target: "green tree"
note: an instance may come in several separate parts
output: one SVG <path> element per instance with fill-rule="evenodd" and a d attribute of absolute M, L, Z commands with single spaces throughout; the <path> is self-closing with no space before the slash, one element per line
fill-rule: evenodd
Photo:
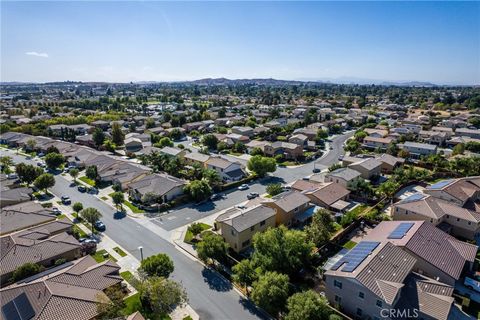
<path fill-rule="evenodd" d="M 53 187 L 55 184 L 55 179 L 53 175 L 48 173 L 44 173 L 37 177 L 34 182 L 34 186 L 38 188 L 38 189 L 42 189 L 46 193 L 48 188 Z"/>
<path fill-rule="evenodd" d="M 118 122 L 114 122 L 112 125 L 112 133 L 111 131 L 112 137 L 112 141 L 115 145 L 120 146 L 124 144 L 124 134 Z"/>
<path fill-rule="evenodd" d="M 29 165 L 24 163 L 20 163 L 15 166 L 15 170 L 18 176 L 21 181 L 28 184 L 29 185 L 39 176 L 44 173 L 43 169 L 32 165 Z"/>
<path fill-rule="evenodd" d="M 201 224 L 199 223 L 193 223 L 188 227 L 188 231 L 189 231 L 195 236 L 199 234 L 203 231 L 203 228 Z"/>
<path fill-rule="evenodd" d="M 94 143 L 97 148 L 103 145 L 104 142 L 106 137 L 104 132 L 102 129 L 98 128 L 97 128 L 93 131 L 92 138 Z"/>
<path fill-rule="evenodd" d="M 124 197 L 124 193 L 120 191 L 118 191 L 111 194 L 111 197 L 117 209 L 119 206 L 122 211 L 123 207 L 122 205 L 125 199 Z"/>
<path fill-rule="evenodd" d="M 255 155 L 257 156 L 252 156 L 249 160 L 247 164 L 247 168 L 251 171 L 255 172 L 259 177 L 263 177 L 269 172 L 275 172 L 276 170 L 276 163 L 275 159 L 270 158 L 261 156 L 259 155 Z"/>
<path fill-rule="evenodd" d="M 301 268 L 309 265 L 311 260 L 314 245 L 305 232 L 297 230 L 289 230 L 282 225 L 277 228 L 269 228 L 264 232 L 254 234 L 253 241 L 254 252 L 252 256 L 252 260 L 256 266 L 260 267 L 263 271 L 276 271 L 290 275 L 297 273 Z"/>
<path fill-rule="evenodd" d="M 212 189 L 209 184 L 205 179 L 201 179 L 203 180 L 194 180 L 187 184 L 184 188 L 184 192 L 188 194 L 193 200 L 197 201 L 201 201 L 207 199 L 212 193 Z"/>
<path fill-rule="evenodd" d="M 79 214 L 83 219 L 91 224 L 91 228 L 92 236 L 94 233 L 94 223 L 99 220 L 102 216 L 102 215 L 97 209 L 90 207 L 82 210 L 81 210 Z"/>
<path fill-rule="evenodd" d="M 12 279 L 10 279 L 14 282 L 21 280 L 39 273 L 45 269 L 44 267 L 40 265 L 35 263 L 28 262 L 16 268 L 12 275 Z"/>
<path fill-rule="evenodd" d="M 4 156 L 0 157 L 1 172 L 7 174 L 11 172 L 10 167 L 13 166 L 14 163 L 11 157 L 9 156 Z"/>
<path fill-rule="evenodd" d="M 148 118 L 146 121 L 145 128 L 146 126 L 146 129 L 154 128 L 156 124 L 154 119 L 152 118 Z"/>
<path fill-rule="evenodd" d="M 250 155 L 253 156 L 258 155 L 263 156 L 264 154 L 264 153 L 261 148 L 257 147 L 255 147 L 250 151 Z"/>
<path fill-rule="evenodd" d="M 75 213 L 76 212 L 78 216 L 78 214 L 83 208 L 83 204 L 80 202 L 75 202 L 72 207 Z"/>
<path fill-rule="evenodd" d="M 283 188 L 281 184 L 279 183 L 272 183 L 267 185 L 266 190 L 269 195 L 274 196 L 283 192 Z"/>
<path fill-rule="evenodd" d="M 307 290 L 309 291 L 299 292 L 294 294 L 288 298 L 287 303 L 287 308 L 288 312 L 284 320 L 324 320 L 328 319 L 331 312 L 328 306 L 328 302 L 325 298 L 321 296 L 316 292 L 312 290 Z"/>
<path fill-rule="evenodd" d="M 161 254 L 154 255 L 147 258 L 142 261 L 140 266 L 140 270 L 144 272 L 149 276 L 154 276 L 159 277 L 168 278 L 170 274 L 174 271 L 174 266 L 173 262 L 168 255 L 160 253 Z"/>
<path fill-rule="evenodd" d="M 90 179 L 95 181 L 97 178 L 98 177 L 97 168 L 95 165 L 91 165 L 93 166 L 88 166 L 86 169 L 86 176 Z"/>
<path fill-rule="evenodd" d="M 216 187 L 217 186 L 221 184 L 222 180 L 222 179 L 217 171 L 212 169 L 204 169 L 202 172 L 202 178 L 206 180 L 210 186 Z"/>
<path fill-rule="evenodd" d="M 73 168 L 69 170 L 70 177 L 71 176 L 74 180 L 75 183 L 76 181 L 77 176 L 78 178 L 79 173 L 79 169 L 75 168 Z"/>
<path fill-rule="evenodd" d="M 232 278 L 233 280 L 243 286 L 246 290 L 247 295 L 249 294 L 248 287 L 252 285 L 258 278 L 257 272 L 251 260 L 247 259 L 244 259 L 232 268 L 233 273 Z"/>
<path fill-rule="evenodd" d="M 106 150 L 113 153 L 116 150 L 117 146 L 112 140 L 108 139 L 107 138 L 104 142 L 103 147 Z"/>
<path fill-rule="evenodd" d="M 465 145 L 462 143 L 458 143 L 460 144 L 455 145 L 453 149 L 452 150 L 452 155 L 454 155 L 463 154 L 465 150 Z"/>
<path fill-rule="evenodd" d="M 65 161 L 64 156 L 58 153 L 50 153 L 45 156 L 45 162 L 48 168 L 54 170 L 61 166 Z"/>
<path fill-rule="evenodd" d="M 371 184 L 366 180 L 362 178 L 358 177 L 358 178 L 352 180 L 348 182 L 347 187 L 347 189 L 354 193 L 355 193 L 360 196 L 365 198 L 373 196 L 375 193 Z"/>
<path fill-rule="evenodd" d="M 37 143 L 36 144 L 36 140 L 32 139 L 28 139 L 30 140 L 27 140 L 26 145 L 27 150 L 32 151 L 34 150 Z"/>
<path fill-rule="evenodd" d="M 363 142 L 364 138 L 368 136 L 368 135 L 365 131 L 361 130 L 359 131 L 358 131 L 354 134 L 354 138 L 359 142 Z"/>
<path fill-rule="evenodd" d="M 330 239 L 331 235 L 335 230 L 334 223 L 330 213 L 324 209 L 318 209 L 314 214 L 312 218 L 312 222 L 304 228 L 308 238 L 318 247 L 323 245 Z"/>
<path fill-rule="evenodd" d="M 199 259 L 207 263 L 211 260 L 209 259 L 215 260 L 223 263 L 226 259 L 227 255 L 228 244 L 224 242 L 223 238 L 219 235 L 212 233 L 206 233 L 202 236 L 202 240 L 197 246 L 197 252 Z"/>
<path fill-rule="evenodd" d="M 323 140 L 328 138 L 328 133 L 327 131 L 323 129 L 319 129 L 317 132 L 317 139 Z"/>
<path fill-rule="evenodd" d="M 289 280 L 288 276 L 286 275 L 275 272 L 267 272 L 260 276 L 258 280 L 254 282 L 251 297 L 254 302 L 265 310 L 270 314 L 275 317 L 279 314 L 279 312 L 284 310 L 289 292 L 288 284 Z"/>
<path fill-rule="evenodd" d="M 168 314 L 177 306 L 182 306 L 188 301 L 186 292 L 180 284 L 171 280 L 158 277 L 151 277 L 141 283 L 139 289 L 140 299 L 142 306 L 145 309 L 158 315 Z"/>
<path fill-rule="evenodd" d="M 201 141 L 203 145 L 207 147 L 208 149 L 212 150 L 216 148 L 219 141 L 218 140 L 216 136 L 212 134 L 207 134 L 203 136 Z"/>
<path fill-rule="evenodd" d="M 340 168 L 343 168 L 343 165 L 340 163 L 335 163 L 331 165 L 328 169 L 329 172 L 332 172 Z"/>
<path fill-rule="evenodd" d="M 98 315 L 94 319 L 115 319 L 123 316 L 122 311 L 125 307 L 124 294 L 119 286 L 113 286 L 105 289 L 105 296 L 100 295 L 97 298 L 97 311 Z M 108 299 L 104 298 L 107 297 Z"/>
<path fill-rule="evenodd" d="M 160 139 L 158 143 L 155 144 L 155 147 L 162 148 L 167 146 L 169 147 L 173 147 L 174 145 L 173 141 L 168 137 L 164 137 Z"/>

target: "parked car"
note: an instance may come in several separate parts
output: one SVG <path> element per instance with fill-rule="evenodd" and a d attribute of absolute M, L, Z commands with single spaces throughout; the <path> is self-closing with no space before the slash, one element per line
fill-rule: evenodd
<path fill-rule="evenodd" d="M 223 194 L 213 194 L 210 198 L 211 201 L 214 201 L 219 200 L 224 198 L 226 196 Z"/>
<path fill-rule="evenodd" d="M 248 190 L 249 188 L 248 184 L 243 184 L 239 186 L 238 189 L 239 190 Z"/>
<path fill-rule="evenodd" d="M 478 274 L 474 275 L 476 276 L 470 277 L 465 277 L 464 284 L 466 287 L 477 292 L 480 292 L 480 275 Z"/>
<path fill-rule="evenodd" d="M 315 168 L 311 171 L 314 173 L 320 173 L 321 171 L 321 169 L 317 168 Z"/>
<path fill-rule="evenodd" d="M 99 231 L 105 231 L 106 229 L 106 227 L 104 223 L 99 220 L 94 223 L 94 228 Z"/>
<path fill-rule="evenodd" d="M 13 180 L 14 179 L 18 179 L 18 175 L 14 173 L 9 174 L 7 175 L 7 179 Z"/>
<path fill-rule="evenodd" d="M 45 166 L 45 164 L 41 162 L 37 162 L 37 166 L 41 167 L 42 168 L 46 167 Z"/>
<path fill-rule="evenodd" d="M 61 213 L 60 209 L 56 207 L 52 207 L 52 210 L 55 215 L 60 215 Z"/>
<path fill-rule="evenodd" d="M 71 199 L 67 196 L 62 196 L 61 199 L 62 203 L 66 205 L 72 204 L 71 203 Z"/>
<path fill-rule="evenodd" d="M 253 199 L 259 196 L 259 194 L 255 192 L 252 192 L 248 194 L 247 197 L 249 200 Z"/>
<path fill-rule="evenodd" d="M 37 157 L 41 157 L 45 156 L 45 154 L 41 152 L 37 154 Z"/>
<path fill-rule="evenodd" d="M 310 177 L 308 176 L 306 176 L 302 178 L 302 180 L 307 181 L 311 180 L 310 179 Z"/>
<path fill-rule="evenodd" d="M 77 187 L 78 191 L 82 192 L 86 192 L 87 190 L 88 189 L 84 186 L 82 185 L 80 185 Z"/>
<path fill-rule="evenodd" d="M 283 191 L 290 191 L 291 190 L 291 186 L 289 185 L 284 185 L 283 187 Z"/>
<path fill-rule="evenodd" d="M 88 189 L 88 193 L 91 194 L 98 194 L 98 189 L 94 188 L 96 187 L 92 187 Z"/>
<path fill-rule="evenodd" d="M 235 207 L 239 209 L 246 209 L 247 207 L 243 205 L 236 205 Z"/>

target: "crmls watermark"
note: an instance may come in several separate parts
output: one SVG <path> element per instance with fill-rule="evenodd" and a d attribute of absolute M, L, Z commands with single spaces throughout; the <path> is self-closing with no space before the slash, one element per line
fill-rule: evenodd
<path fill-rule="evenodd" d="M 382 318 L 418 318 L 419 316 L 419 310 L 414 308 L 415 309 L 381 309 L 380 314 Z"/>

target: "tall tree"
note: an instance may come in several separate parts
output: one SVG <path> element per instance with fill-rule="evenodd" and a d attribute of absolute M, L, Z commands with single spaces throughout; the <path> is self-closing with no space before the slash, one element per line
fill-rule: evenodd
<path fill-rule="evenodd" d="M 335 229 L 331 215 L 327 210 L 323 209 L 318 209 L 314 214 L 312 218 L 312 222 L 307 226 L 305 227 L 305 231 L 309 239 L 318 247 L 322 246 L 329 240 L 332 233 Z"/>
<path fill-rule="evenodd" d="M 15 166 L 15 170 L 21 181 L 28 184 L 29 185 L 39 176 L 44 173 L 43 169 L 35 166 L 23 163 L 20 163 Z"/>
<path fill-rule="evenodd" d="M 259 177 L 263 177 L 269 172 L 275 172 L 276 168 L 276 163 L 275 159 L 264 157 L 259 155 L 255 155 L 250 158 L 247 164 L 247 168 L 252 171 L 256 173 Z"/>
<path fill-rule="evenodd" d="M 112 125 L 112 141 L 115 145 L 120 146 L 124 144 L 124 134 L 118 122 L 114 122 Z"/>
<path fill-rule="evenodd" d="M 212 189 L 209 184 L 207 180 L 203 179 L 199 180 L 196 180 L 192 181 L 185 186 L 184 189 L 185 193 L 187 193 L 193 200 L 198 201 L 204 200 L 208 198 L 212 193 Z"/>
<path fill-rule="evenodd" d="M 225 262 L 227 255 L 228 244 L 224 242 L 223 238 L 219 235 L 212 233 L 206 233 L 202 236 L 202 240 L 197 246 L 197 251 L 199 259 L 207 263 L 210 259 L 215 260 L 221 262 Z"/>
<path fill-rule="evenodd" d="M 34 182 L 35 187 L 36 187 L 39 189 L 43 189 L 46 194 L 48 188 L 53 187 L 55 184 L 55 179 L 53 175 L 48 173 L 44 173 L 37 177 Z"/>
<path fill-rule="evenodd" d="M 10 173 L 10 167 L 13 166 L 14 162 L 13 163 L 12 157 L 8 156 L 3 156 L 1 157 L 0 158 L 1 172 L 4 173 Z"/>
<path fill-rule="evenodd" d="M 91 165 L 93 166 L 88 166 L 86 169 L 86 176 L 90 179 L 95 181 L 97 178 L 98 177 L 97 168 L 95 165 Z"/>
<path fill-rule="evenodd" d="M 208 134 L 204 135 L 201 141 L 203 145 L 212 150 L 216 149 L 218 143 L 218 139 L 215 135 L 211 134 Z"/>
<path fill-rule="evenodd" d="M 123 207 L 122 205 L 125 199 L 124 198 L 124 193 L 120 191 L 118 191 L 111 194 L 111 196 L 113 201 L 116 207 L 119 208 L 119 206 L 122 211 Z"/>
<path fill-rule="evenodd" d="M 65 161 L 64 156 L 58 153 L 50 153 L 45 156 L 45 162 L 48 168 L 54 170 L 61 166 Z"/>
<path fill-rule="evenodd" d="M 170 274 L 174 271 L 174 266 L 173 262 L 168 255 L 162 253 L 154 255 L 147 258 L 142 261 L 140 266 L 140 270 L 144 272 L 149 276 L 155 276 L 159 277 L 168 278 Z"/>
<path fill-rule="evenodd" d="M 244 259 L 239 263 L 235 265 L 232 269 L 233 272 L 232 279 L 236 282 L 243 286 L 246 290 L 247 296 L 249 293 L 248 286 L 252 285 L 254 281 L 258 280 L 258 276 L 252 261 L 248 259 Z"/>
<path fill-rule="evenodd" d="M 282 274 L 275 272 L 267 272 L 260 276 L 258 280 L 254 282 L 251 296 L 253 301 L 258 305 L 264 309 L 274 317 L 277 317 L 280 311 L 284 310 L 289 293 L 288 286 L 289 279 L 287 275 Z"/>
<path fill-rule="evenodd" d="M 144 309 L 159 315 L 170 313 L 175 307 L 184 305 L 188 300 L 187 295 L 183 287 L 178 283 L 171 280 L 158 277 L 150 277 L 141 283 L 139 290 L 140 300 Z"/>
<path fill-rule="evenodd" d="M 74 180 L 75 183 L 76 181 L 77 176 L 78 178 L 79 173 L 79 169 L 75 168 L 73 168 L 69 170 L 70 177 L 71 176 Z"/>
<path fill-rule="evenodd" d="M 106 137 L 104 132 L 101 128 L 97 128 L 93 131 L 92 138 L 94 143 L 97 148 L 103 145 L 104 142 Z"/>
<path fill-rule="evenodd" d="M 91 228 L 92 236 L 94 233 L 94 223 L 102 217 L 102 215 L 97 209 L 90 207 L 88 208 L 86 208 L 80 211 L 79 215 L 85 220 L 91 224 Z"/>

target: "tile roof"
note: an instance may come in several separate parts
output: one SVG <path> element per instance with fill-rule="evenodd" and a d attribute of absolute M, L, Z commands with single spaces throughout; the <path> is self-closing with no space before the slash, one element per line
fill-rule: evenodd
<path fill-rule="evenodd" d="M 2 208 L 1 212 L 0 227 L 0 234 L 6 234 L 50 221 L 57 219 L 52 210 L 44 208 L 39 204 L 32 201 L 30 201 Z"/>
<path fill-rule="evenodd" d="M 331 182 L 327 183 L 321 185 L 316 189 L 312 191 L 307 191 L 306 195 L 317 199 L 329 206 L 347 196 L 350 194 L 350 191 L 341 185 L 336 183 Z"/>
<path fill-rule="evenodd" d="M 336 177 L 343 179 L 347 181 L 350 181 L 361 176 L 360 172 L 357 171 L 350 168 L 340 168 L 328 173 L 327 176 Z"/>
<path fill-rule="evenodd" d="M 160 174 L 156 173 L 145 176 L 134 182 L 128 184 L 128 188 L 135 190 L 141 194 L 145 194 L 150 192 L 161 196 L 167 193 L 173 189 L 178 187 L 182 187 L 186 183 L 182 180 L 174 177 L 167 174 Z"/>
<path fill-rule="evenodd" d="M 285 212 L 289 212 L 301 206 L 309 203 L 310 199 L 305 195 L 299 192 L 293 190 L 291 191 L 284 192 L 273 197 L 271 199 L 275 205 L 276 205 Z"/>

